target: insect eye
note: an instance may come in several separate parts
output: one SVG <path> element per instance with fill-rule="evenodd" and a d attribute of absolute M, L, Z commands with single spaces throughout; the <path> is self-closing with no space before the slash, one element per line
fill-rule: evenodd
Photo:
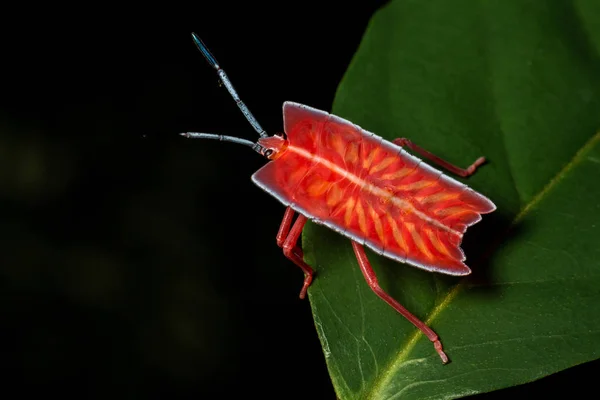
<path fill-rule="evenodd" d="M 270 157 L 273 153 L 273 150 L 271 149 L 267 149 L 264 154 L 265 154 L 266 157 Z"/>

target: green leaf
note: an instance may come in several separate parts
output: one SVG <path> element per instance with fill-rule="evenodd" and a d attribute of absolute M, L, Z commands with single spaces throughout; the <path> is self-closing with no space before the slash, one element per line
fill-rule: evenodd
<path fill-rule="evenodd" d="M 372 292 L 361 274 L 348 240 L 321 226 L 309 223 L 303 237 L 306 259 L 318 271 L 309 293 L 315 322 L 335 389 L 340 399 L 412 399 L 455 398 L 525 383 L 600 356 L 600 185 L 600 55 L 600 3 L 596 0 L 563 1 L 515 0 L 394 0 L 376 13 L 341 84 L 332 111 L 387 139 L 406 137 L 451 162 L 464 167 L 483 154 L 489 161 L 472 177 L 460 180 L 492 199 L 499 208 L 467 231 L 463 244 L 473 275 L 462 279 L 426 272 L 367 252 L 383 288 L 438 332 L 452 363 L 443 365 L 428 339 Z"/>

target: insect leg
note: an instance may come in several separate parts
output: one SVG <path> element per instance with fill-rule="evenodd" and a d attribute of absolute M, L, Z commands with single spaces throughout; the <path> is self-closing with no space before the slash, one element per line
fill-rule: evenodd
<path fill-rule="evenodd" d="M 277 245 L 283 248 L 283 244 L 285 240 L 289 233 L 291 225 L 295 212 L 291 207 L 287 207 L 282 220 L 278 233 L 276 237 Z"/>
<path fill-rule="evenodd" d="M 442 349 L 442 345 L 437 334 L 423 322 L 411 313 L 382 289 L 379 285 L 378 280 L 374 271 L 371 266 L 366 254 L 363 246 L 353 241 L 352 242 L 352 246 L 358 261 L 361 270 L 367 282 L 373 291 L 383 300 L 412 323 L 427 336 L 434 346 L 441 359 L 444 364 L 448 363 L 448 358 Z"/>
<path fill-rule="evenodd" d="M 311 283 L 314 273 L 313 269 L 303 261 L 303 253 L 297 243 L 307 219 L 304 215 L 299 214 L 294 224 L 290 230 L 290 227 L 294 213 L 292 209 L 288 207 L 284 215 L 277 237 L 277 242 L 279 246 L 283 248 L 284 255 L 302 269 L 305 275 L 304 283 L 299 296 L 302 300 L 305 298 L 307 290 Z"/>
<path fill-rule="evenodd" d="M 453 173 L 462 177 L 467 177 L 473 174 L 477 168 L 485 162 L 485 157 L 480 157 L 471 165 L 465 169 L 456 166 L 442 159 L 410 141 L 409 139 L 403 138 L 396 138 L 392 142 L 402 147 L 405 146 L 424 157 Z"/>

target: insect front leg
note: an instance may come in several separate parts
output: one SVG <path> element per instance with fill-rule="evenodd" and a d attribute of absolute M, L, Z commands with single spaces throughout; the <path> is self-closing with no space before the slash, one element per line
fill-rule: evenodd
<path fill-rule="evenodd" d="M 304 283 L 299 296 L 302 300 L 305 298 L 307 290 L 311 283 L 314 273 L 313 269 L 303 261 L 303 253 L 297 243 L 307 219 L 304 215 L 299 214 L 294 224 L 290 230 L 294 214 L 294 210 L 288 206 L 285 213 L 277 235 L 277 245 L 283 249 L 284 255 L 302 269 L 305 275 Z"/>
<path fill-rule="evenodd" d="M 402 147 L 407 147 L 417 153 L 442 167 L 454 174 L 464 177 L 468 177 L 474 173 L 476 169 L 486 161 L 485 157 L 479 157 L 475 162 L 465 169 L 456 166 L 442 159 L 410 141 L 408 138 L 396 138 L 392 142 Z"/>
<path fill-rule="evenodd" d="M 380 287 L 375 273 L 367 257 L 363 246 L 353 241 L 352 242 L 352 246 L 362 272 L 368 284 L 375 293 L 383 300 L 422 331 L 434 345 L 435 349 L 441 358 L 443 363 L 445 364 L 449 361 L 447 356 L 442 349 L 442 345 L 437 334 L 423 322 L 411 313 L 398 302 L 394 299 Z"/>

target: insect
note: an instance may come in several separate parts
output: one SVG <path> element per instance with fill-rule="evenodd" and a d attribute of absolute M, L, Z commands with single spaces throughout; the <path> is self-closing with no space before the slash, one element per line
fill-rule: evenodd
<path fill-rule="evenodd" d="M 456 175 L 467 177 L 486 161 L 482 156 L 466 169 L 454 166 L 404 138 L 399 138 L 390 142 L 344 119 L 302 104 L 287 101 L 283 105 L 284 133 L 268 136 L 240 98 L 229 79 L 215 58 L 197 35 L 192 33 L 194 42 L 207 61 L 216 71 L 223 86 L 227 89 L 250 124 L 261 138 L 254 142 L 236 137 L 205 133 L 189 132 L 180 134 L 188 138 L 213 139 L 246 145 L 268 159 L 268 163 L 252 175 L 252 181 L 287 207 L 276 238 L 285 256 L 301 268 L 305 276 L 299 298 L 304 298 L 313 279 L 314 271 L 303 259 L 303 251 L 297 243 L 307 220 L 327 226 L 350 240 L 360 268 L 367 282 L 375 294 L 406 318 L 426 335 L 445 364 L 448 360 L 438 335 L 381 288 L 365 252 L 364 246 L 385 257 L 429 271 L 457 276 L 468 275 L 471 271 L 464 262 L 466 258 L 460 246 L 466 228 L 481 220 L 481 215 L 497 209 L 492 201 L 463 184 L 426 164 L 403 149 L 405 147 Z"/>

